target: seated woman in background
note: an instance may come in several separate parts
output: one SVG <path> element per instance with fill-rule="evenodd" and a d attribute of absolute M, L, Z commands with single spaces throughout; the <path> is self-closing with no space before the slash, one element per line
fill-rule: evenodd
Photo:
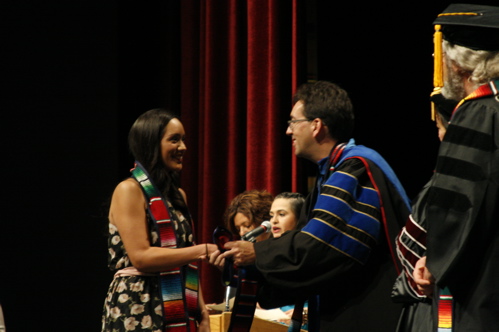
<path fill-rule="evenodd" d="M 271 207 L 270 212 L 273 238 L 279 238 L 288 231 L 296 229 L 300 213 L 305 201 L 304 196 L 299 193 L 288 192 L 284 192 L 277 195 L 274 200 Z M 287 319 L 279 319 L 278 321 L 287 325 L 289 325 L 293 313 L 294 305 L 288 305 L 280 308 L 289 318 Z M 307 331 L 308 327 L 306 323 L 306 319 L 304 319 L 304 324 L 301 328 Z M 307 312 L 307 303 L 305 303 L 304 311 Z"/>
<path fill-rule="evenodd" d="M 247 190 L 236 196 L 231 202 L 227 208 L 224 217 L 225 227 L 234 234 L 238 234 L 241 237 L 248 232 L 260 226 L 262 222 L 270 219 L 269 211 L 273 201 L 273 196 L 268 192 L 264 190 Z M 265 233 L 257 237 L 256 241 L 261 241 L 270 237 L 270 233 Z"/>
<path fill-rule="evenodd" d="M 253 190 L 249 190 L 240 194 L 233 199 L 226 210 L 224 218 L 226 228 L 234 234 L 239 234 L 240 237 L 259 226 L 264 220 L 269 220 L 272 226 L 272 238 L 278 238 L 286 232 L 296 228 L 301 209 L 305 201 L 304 197 L 300 193 L 284 192 L 278 195 L 274 199 L 272 195 L 266 191 Z M 210 255 L 210 263 L 222 269 L 225 262 L 218 259 L 220 252 L 218 251 Z M 289 325 L 294 306 L 280 307 L 290 319 L 278 319 L 279 322 Z M 270 237 L 270 233 L 265 233 L 256 238 L 256 241 L 263 241 Z M 233 298 L 236 289 L 230 286 L 228 297 Z M 306 329 L 305 325 L 302 329 Z"/>
<path fill-rule="evenodd" d="M 232 199 L 224 214 L 224 227 L 234 235 L 241 237 L 245 234 L 253 230 L 259 226 L 265 221 L 270 219 L 269 211 L 274 197 L 268 192 L 264 190 L 248 190 L 241 193 Z M 220 260 L 220 250 L 217 250 L 209 256 L 209 262 L 220 270 L 224 270 L 225 260 Z M 229 306 L 229 300 L 234 298 L 236 291 L 235 287 L 228 286 L 226 290 L 225 303 L 227 309 Z M 270 238 L 270 233 L 266 232 L 257 237 L 255 241 L 260 241 Z"/>
<path fill-rule="evenodd" d="M 274 238 L 277 238 L 287 231 L 296 229 L 300 212 L 305 201 L 304 196 L 298 193 L 284 192 L 277 195 L 274 200 L 271 207 L 270 212 L 272 228 L 272 234 Z"/>

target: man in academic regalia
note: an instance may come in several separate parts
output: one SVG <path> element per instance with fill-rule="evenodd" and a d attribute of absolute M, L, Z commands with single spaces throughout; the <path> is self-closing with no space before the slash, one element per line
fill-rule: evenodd
<path fill-rule="evenodd" d="M 435 21 L 435 74 L 436 88 L 433 94 L 440 93 L 447 99 L 461 100 L 453 112 L 444 138 L 439 150 L 435 174 L 430 186 L 426 208 L 428 227 L 426 256 L 419 261 L 413 274 L 421 290 L 433 298 L 435 331 L 472 332 L 499 331 L 499 20 L 499 7 L 461 4 L 452 4 Z"/>
<path fill-rule="evenodd" d="M 396 175 L 384 159 L 372 149 L 356 144 L 352 137 L 354 117 L 351 102 L 346 92 L 335 84 L 323 81 L 301 85 L 295 94 L 286 133 L 292 138 L 295 154 L 316 163 L 318 170 L 317 183 L 308 198 L 299 229 L 286 232 L 282 236 L 255 243 L 241 241 L 229 242 L 226 246 L 229 250 L 219 257 L 231 257 L 235 263 L 242 266 L 254 264 L 260 275 L 259 284 L 258 303 L 266 309 L 295 303 L 293 328 L 299 327 L 299 306 L 308 301 L 309 332 L 329 331 L 353 332 L 364 331 L 379 332 L 394 331 L 402 306 L 392 302 L 390 297 L 391 289 L 399 271 L 396 264 L 394 239 L 409 214 L 410 203 Z"/>

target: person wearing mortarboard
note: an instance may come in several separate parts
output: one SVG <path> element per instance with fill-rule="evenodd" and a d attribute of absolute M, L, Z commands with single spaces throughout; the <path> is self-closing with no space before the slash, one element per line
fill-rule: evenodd
<path fill-rule="evenodd" d="M 435 172 L 429 188 L 425 211 L 428 223 L 426 256 L 419 260 L 414 270 L 414 277 L 420 290 L 433 299 L 434 331 L 497 331 L 499 327 L 499 122 L 499 7 L 462 4 L 451 4 L 435 19 L 435 71 L 433 95 L 441 94 L 446 98 L 460 100 L 452 113 L 446 133 L 439 150 Z"/>

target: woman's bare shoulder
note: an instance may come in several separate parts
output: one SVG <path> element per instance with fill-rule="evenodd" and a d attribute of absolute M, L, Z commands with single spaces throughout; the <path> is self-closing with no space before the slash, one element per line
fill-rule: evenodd
<path fill-rule="evenodd" d="M 125 201 L 127 204 L 135 202 L 140 202 L 144 201 L 144 197 L 140 186 L 137 181 L 131 178 L 129 178 L 120 182 L 116 187 L 113 193 L 112 201 L 120 202 L 124 203 Z"/>
<path fill-rule="evenodd" d="M 135 193 L 141 193 L 141 189 L 140 186 L 137 181 L 132 178 L 128 178 L 122 181 L 115 187 L 114 194 L 121 194 L 130 193 L 128 194 Z"/>
<path fill-rule="evenodd" d="M 114 191 L 111 202 L 109 217 L 111 223 L 114 223 L 114 217 L 118 215 L 132 215 L 139 212 L 142 213 L 146 206 L 146 202 L 140 186 L 134 179 L 130 178 L 125 180 L 124 180 L 117 185 Z"/>

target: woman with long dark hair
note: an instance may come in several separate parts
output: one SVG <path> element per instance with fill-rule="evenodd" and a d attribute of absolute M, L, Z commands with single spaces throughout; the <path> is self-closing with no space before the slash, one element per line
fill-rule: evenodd
<path fill-rule="evenodd" d="M 197 263 L 200 259 L 205 259 L 217 249 L 215 244 L 196 244 L 193 236 L 192 223 L 187 206 L 185 192 L 179 187 L 178 174 L 183 168 L 183 156 L 186 150 L 184 127 L 175 114 L 163 109 L 153 109 L 141 115 L 134 123 L 129 133 L 129 147 L 135 159 L 135 165 L 131 172 L 131 176 L 118 184 L 114 191 L 111 201 L 109 215 L 109 268 L 116 272 L 105 301 L 103 316 L 102 331 L 126 331 L 130 330 L 153 331 L 209 331 L 209 315 L 205 308 L 199 283 Z"/>

